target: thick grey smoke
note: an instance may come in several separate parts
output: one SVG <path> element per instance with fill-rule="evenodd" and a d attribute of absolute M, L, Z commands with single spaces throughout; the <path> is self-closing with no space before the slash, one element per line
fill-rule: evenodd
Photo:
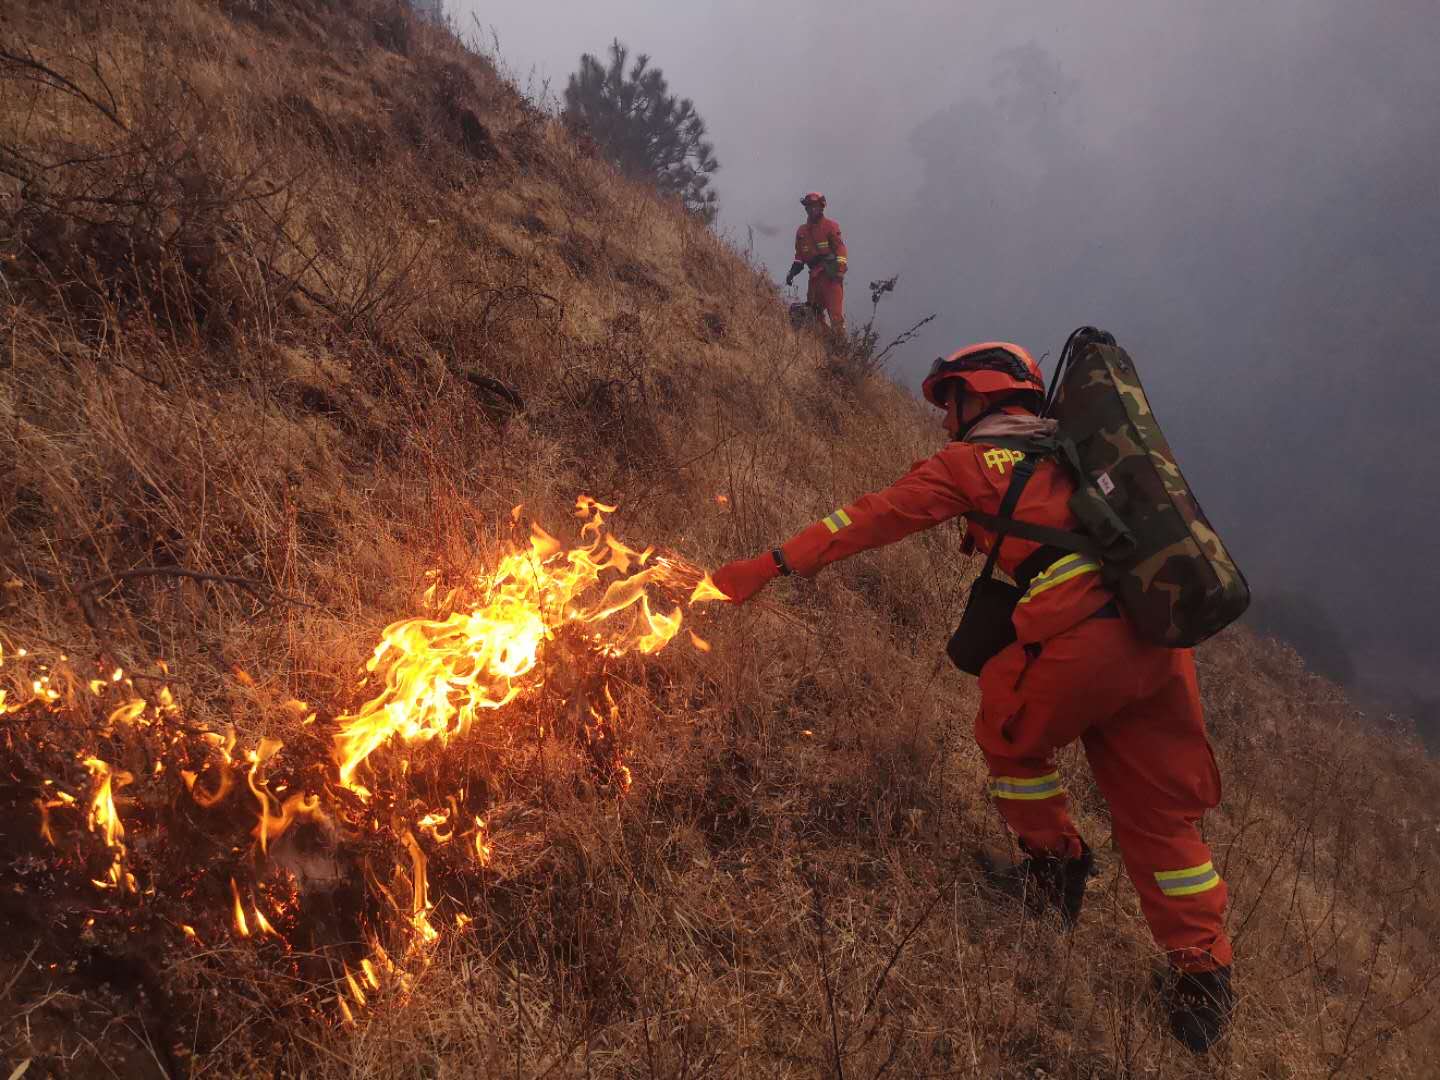
<path fill-rule="evenodd" d="M 1052 52 L 1032 44 L 997 55 L 991 92 L 934 110 L 912 132 L 923 175 L 916 205 L 896 223 L 908 242 L 905 266 L 926 304 L 944 309 L 951 340 L 1010 333 L 1038 348 L 1058 342 L 1072 323 L 1094 320 L 1114 330 L 1142 361 L 1156 405 L 1193 482 L 1261 590 L 1299 588 L 1318 596 L 1368 670 L 1387 675 L 1426 664 L 1440 576 L 1424 569 L 1440 517 L 1440 472 L 1426 416 L 1440 403 L 1440 383 L 1430 353 L 1440 334 L 1440 311 L 1429 298 L 1440 266 L 1440 113 L 1435 109 L 1440 12 L 1362 12 L 1352 6 L 1310 4 L 1301 19 L 1233 47 L 1177 51 L 1161 82 L 1136 82 L 1132 113 L 1100 130 L 1088 126 L 1087 66 L 1063 66 Z M 936 250 L 935 236 L 955 240 L 950 250 Z"/>
<path fill-rule="evenodd" d="M 1432 567 L 1440 524 L 1440 450 L 1431 437 L 1440 384 L 1431 353 L 1440 335 L 1440 130 L 1440 9 L 1430 0 L 1364 5 L 1338 0 L 1274 0 L 1262 5 L 1117 2 L 1026 6 L 989 0 L 971 4 L 839 5 L 667 5 L 643 3 L 580 6 L 564 25 L 540 24 L 532 4 L 487 4 L 481 14 L 513 69 L 562 82 L 582 50 L 601 51 L 613 35 L 650 54 L 709 121 L 721 163 L 722 224 L 773 267 L 785 267 L 801 191 L 822 188 L 851 245 L 852 282 L 900 272 L 900 288 L 881 321 L 895 330 L 934 310 L 939 317 L 899 363 L 912 386 L 933 355 L 975 339 L 1008 338 L 1053 354 L 1074 325 L 1091 321 L 1112 330 L 1140 361 L 1152 399 L 1197 491 L 1261 593 L 1296 589 L 1317 598 L 1365 673 L 1437 692 L 1431 614 L 1440 608 L 1440 575 Z M 851 317 L 869 308 L 862 289 L 850 289 Z"/>

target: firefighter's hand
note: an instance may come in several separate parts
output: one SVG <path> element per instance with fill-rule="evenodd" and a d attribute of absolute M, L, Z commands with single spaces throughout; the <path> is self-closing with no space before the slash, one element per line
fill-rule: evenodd
<path fill-rule="evenodd" d="M 779 574 L 779 569 L 773 557 L 769 553 L 750 559 L 732 562 L 720 568 L 712 577 L 712 581 L 733 603 L 740 604 L 750 599 Z"/>
<path fill-rule="evenodd" d="M 796 271 L 792 270 L 786 275 L 785 282 L 787 286 L 791 285 L 796 275 Z"/>

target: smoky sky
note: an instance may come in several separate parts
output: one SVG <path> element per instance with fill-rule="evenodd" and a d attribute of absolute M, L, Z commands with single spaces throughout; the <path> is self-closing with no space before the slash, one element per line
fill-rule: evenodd
<path fill-rule="evenodd" d="M 900 287 L 879 309 L 880 328 L 893 333 L 933 311 L 938 317 L 898 359 L 896 377 L 913 387 L 934 356 L 975 340 L 1010 339 L 1053 356 L 1072 327 L 1090 322 L 1112 330 L 1137 360 L 1152 401 L 1193 488 L 1257 589 L 1309 591 L 1339 625 L 1364 673 L 1436 691 L 1433 619 L 1440 602 L 1440 449 L 1432 435 L 1440 394 L 1440 302 L 1440 7 L 1431 0 L 1276 0 L 1195 4 L 1178 0 L 1066 2 L 762 3 L 450 3 L 462 33 L 482 30 L 521 85 L 558 94 L 582 51 L 602 52 L 614 36 L 650 56 L 707 120 L 720 162 L 721 229 L 783 275 L 803 191 L 822 189 L 851 249 L 848 315 L 865 318 L 871 305 L 863 283 L 898 272 Z"/>

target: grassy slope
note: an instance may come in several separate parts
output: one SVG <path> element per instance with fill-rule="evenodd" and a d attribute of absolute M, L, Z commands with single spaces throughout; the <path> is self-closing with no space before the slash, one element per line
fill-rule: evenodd
<path fill-rule="evenodd" d="M 177 0 L 99 5 L 8 2 L 0 29 L 75 80 L 118 119 L 6 63 L 0 142 L 34 161 L 109 156 L 53 169 L 26 189 L 3 177 L 4 359 L 0 361 L 0 627 L 9 644 L 142 669 L 163 655 L 191 722 L 305 742 L 278 702 L 298 696 L 333 717 L 383 625 L 413 611 L 432 570 L 451 583 L 495 555 L 515 502 L 558 531 L 579 491 L 622 503 L 618 533 L 710 563 L 758 550 L 930 452 L 939 433 L 910 397 L 882 380 L 849 387 L 823 375 L 817 343 L 790 333 L 769 283 L 703 228 L 583 155 L 479 59 L 441 33 L 359 0 Z M 554 740 L 487 765 L 495 859 L 469 931 L 445 937 L 412 981 L 339 1028 L 267 991 L 263 955 L 237 944 L 117 983 L 97 951 L 145 967 L 119 937 L 94 947 L 37 897 L 18 856 L 32 842 L 35 739 L 0 743 L 8 916 L 19 931 L 0 944 L 3 1061 L 98 1074 L 193 1062 L 221 1072 L 280 1067 L 313 1075 L 830 1075 L 1016 1075 L 1427 1076 L 1438 1033 L 1427 1013 L 1440 906 L 1423 883 L 1437 868 L 1436 771 L 1411 746 L 1358 725 L 1344 701 L 1282 649 L 1235 630 L 1200 651 L 1202 678 L 1227 795 L 1206 826 L 1232 890 L 1244 1010 L 1227 1051 L 1197 1064 L 1163 1037 L 1146 990 L 1156 957 L 1082 760 L 1064 756 L 1073 798 L 1105 871 L 1073 938 L 982 896 L 968 860 L 974 844 L 1000 840 L 967 731 L 974 684 L 933 662 L 963 590 L 957 530 L 942 529 L 774 593 L 783 611 L 709 610 L 699 616 L 709 656 L 677 646 L 621 673 L 631 793 L 619 799 L 587 782 L 577 750 Z M 266 608 L 225 590 L 132 580 L 110 594 L 90 626 L 70 589 L 103 572 L 167 563 L 260 579 L 318 606 Z M 473 377 L 504 381 L 527 405 L 513 417 Z M 172 995 L 162 1019 L 135 994 Z"/>

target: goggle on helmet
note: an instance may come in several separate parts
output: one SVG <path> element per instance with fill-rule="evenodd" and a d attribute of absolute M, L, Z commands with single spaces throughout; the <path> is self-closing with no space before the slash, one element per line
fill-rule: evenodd
<path fill-rule="evenodd" d="M 1006 342 L 986 342 L 965 347 L 945 357 L 937 357 L 922 385 L 922 391 L 926 400 L 937 407 L 945 408 L 951 387 L 945 385 L 952 380 L 961 380 L 973 393 L 992 394 L 1008 391 L 1028 391 L 1044 393 L 1044 381 L 1038 366 L 1027 350 L 1015 344 Z"/>

